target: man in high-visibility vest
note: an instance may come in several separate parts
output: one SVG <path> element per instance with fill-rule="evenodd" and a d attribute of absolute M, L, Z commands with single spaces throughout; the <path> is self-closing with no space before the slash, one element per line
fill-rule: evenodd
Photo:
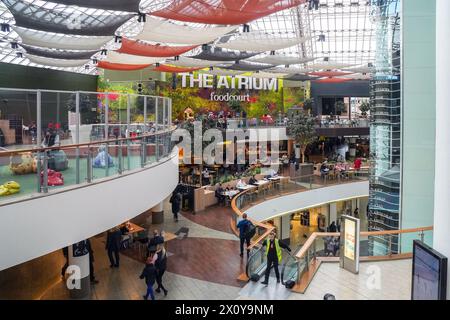
<path fill-rule="evenodd" d="M 282 254 L 281 247 L 291 252 L 291 249 L 285 244 L 277 239 L 276 240 L 276 235 L 275 231 L 272 231 L 267 239 L 262 243 L 266 248 L 265 253 L 267 257 L 267 265 L 265 273 L 265 280 L 261 283 L 267 286 L 272 266 L 274 267 L 277 279 L 277 283 L 280 283 L 280 278 L 278 266 L 282 260 Z"/>

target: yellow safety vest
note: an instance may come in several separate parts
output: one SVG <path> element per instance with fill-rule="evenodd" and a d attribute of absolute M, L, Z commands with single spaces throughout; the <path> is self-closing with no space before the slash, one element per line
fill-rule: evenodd
<path fill-rule="evenodd" d="M 282 260 L 282 253 L 281 249 L 279 245 L 279 241 L 278 239 L 274 239 L 276 252 L 277 253 L 278 261 L 280 264 Z M 270 243 L 270 239 L 266 239 L 266 256 L 268 255 Z"/>

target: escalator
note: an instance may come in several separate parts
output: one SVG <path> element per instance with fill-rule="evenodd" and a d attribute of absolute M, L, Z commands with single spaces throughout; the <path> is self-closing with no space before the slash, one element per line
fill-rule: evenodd
<path fill-rule="evenodd" d="M 295 257 L 302 247 L 301 244 L 296 250 L 291 253 L 289 253 L 282 264 L 281 269 L 281 280 L 282 284 L 286 286 L 286 288 L 291 289 L 298 281 L 298 274 L 299 266 L 302 271 L 305 267 L 305 261 L 303 258 L 300 262 L 300 266 L 298 259 Z"/>
<path fill-rule="evenodd" d="M 253 248 L 248 259 L 246 267 L 246 275 L 251 281 L 256 282 L 262 277 L 263 277 L 266 270 L 267 260 L 265 252 L 265 247 L 261 247 L 263 246 Z M 281 281 L 284 285 L 289 284 L 288 281 L 293 280 L 295 284 L 297 277 L 297 270 L 298 264 L 295 256 L 301 248 L 303 246 L 299 246 L 291 253 L 286 250 L 282 249 L 283 256 L 281 265 L 279 265 Z"/>

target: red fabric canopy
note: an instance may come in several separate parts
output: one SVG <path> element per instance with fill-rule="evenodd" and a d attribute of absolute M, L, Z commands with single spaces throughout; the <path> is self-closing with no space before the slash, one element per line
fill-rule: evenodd
<path fill-rule="evenodd" d="M 323 78 L 325 79 L 314 80 L 314 82 L 319 83 L 342 83 L 350 81 L 352 81 L 352 79 L 344 78 Z"/>
<path fill-rule="evenodd" d="M 138 65 L 122 64 L 106 62 L 107 61 L 99 61 L 97 67 L 99 68 L 111 70 L 126 71 L 130 71 L 143 69 L 148 67 L 152 64 Z"/>
<path fill-rule="evenodd" d="M 245 23 L 271 14 L 283 10 L 294 7 L 306 2 L 306 0 L 173 0 L 170 5 L 160 10 L 151 13 L 151 15 L 174 20 L 189 22 L 209 24 L 230 25 L 236 25 Z"/>
<path fill-rule="evenodd" d="M 193 49 L 197 47 L 197 45 L 189 46 L 169 46 L 155 45 L 139 41 L 123 38 L 121 48 L 116 52 L 122 53 L 142 56 L 153 57 L 172 57 L 180 55 Z"/>
<path fill-rule="evenodd" d="M 310 75 L 316 76 L 320 77 L 328 77 L 343 76 L 347 75 L 352 74 L 351 72 L 333 71 L 325 71 L 321 72 L 312 72 L 307 74 Z"/>
<path fill-rule="evenodd" d="M 152 71 L 164 72 L 177 73 L 181 73 L 197 71 L 203 68 L 193 68 L 179 67 L 167 65 L 160 65 L 160 66 L 153 68 Z"/>

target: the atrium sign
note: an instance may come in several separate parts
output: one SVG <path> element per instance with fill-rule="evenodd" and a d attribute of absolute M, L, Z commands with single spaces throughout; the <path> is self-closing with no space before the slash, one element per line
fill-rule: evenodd
<path fill-rule="evenodd" d="M 200 88 L 231 89 L 254 90 L 272 90 L 274 91 L 278 89 L 278 78 L 257 78 L 245 76 L 236 76 L 232 77 L 226 76 L 217 76 L 217 80 L 214 75 L 203 73 L 193 74 L 185 73 L 181 73 L 181 84 L 183 88 L 189 87 L 190 88 L 198 87 Z"/>

